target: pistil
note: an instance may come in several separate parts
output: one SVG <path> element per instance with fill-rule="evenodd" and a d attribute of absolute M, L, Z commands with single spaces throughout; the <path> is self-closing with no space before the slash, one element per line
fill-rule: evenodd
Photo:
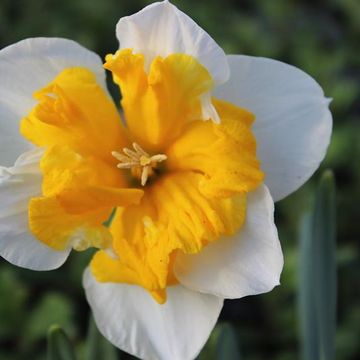
<path fill-rule="evenodd" d="M 147 153 L 138 143 L 132 143 L 133 149 L 123 148 L 123 153 L 113 151 L 111 155 L 121 162 L 116 166 L 120 169 L 131 169 L 134 176 L 140 174 L 141 184 L 143 186 L 145 186 L 149 177 L 153 174 L 153 169 L 157 167 L 157 164 L 167 159 L 167 156 L 163 154 L 157 154 L 152 156 Z"/>

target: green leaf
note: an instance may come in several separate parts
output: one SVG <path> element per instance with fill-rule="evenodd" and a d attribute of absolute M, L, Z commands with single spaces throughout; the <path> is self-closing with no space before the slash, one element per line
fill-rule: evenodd
<path fill-rule="evenodd" d="M 320 358 L 326 360 L 333 360 L 335 356 L 336 311 L 336 290 L 337 286 L 336 273 L 336 224 L 335 201 L 335 189 L 334 178 L 332 172 L 328 171 L 323 174 L 317 192 L 313 220 L 313 227 L 312 231 L 314 243 L 314 254 L 316 257 L 314 266 L 315 270 L 315 300 L 318 322 L 318 326 L 320 341 Z"/>
<path fill-rule="evenodd" d="M 299 304 L 302 340 L 302 357 L 306 360 L 318 360 L 319 349 L 318 326 L 316 315 L 316 309 L 314 297 L 315 279 L 313 275 L 315 271 L 314 266 L 314 245 L 311 230 L 312 232 L 312 225 L 311 227 L 312 217 L 307 213 L 302 220 L 300 232 L 300 267 L 299 272 L 300 276 L 299 283 Z"/>
<path fill-rule="evenodd" d="M 221 325 L 221 326 L 219 331 L 216 350 L 217 356 L 217 360 L 221 360 L 225 359 L 230 360 L 240 360 L 240 354 L 237 339 L 237 335 L 233 327 L 229 323 L 225 323 Z"/>
<path fill-rule="evenodd" d="M 336 307 L 336 225 L 335 202 L 335 187 L 333 173 L 327 170 L 321 178 L 316 192 L 314 208 L 312 214 L 305 217 L 303 222 L 301 231 L 300 274 L 299 290 L 300 302 L 300 316 L 302 323 L 303 357 L 307 360 L 335 360 Z"/>
<path fill-rule="evenodd" d="M 48 335 L 47 360 L 76 360 L 75 352 L 71 343 L 67 336 L 60 326 L 56 325 L 52 325 L 48 331 Z"/>
<path fill-rule="evenodd" d="M 87 337 L 85 353 L 85 359 L 90 360 L 96 360 L 98 357 L 98 351 L 101 339 L 101 336 L 98 331 L 92 316 L 91 316 L 89 320 L 88 334 Z"/>
<path fill-rule="evenodd" d="M 85 360 L 96 360 L 100 359 L 107 360 L 115 360 L 119 359 L 116 348 L 102 336 L 98 330 L 94 320 L 92 316 L 91 316 L 89 321 L 89 325 L 85 353 Z"/>

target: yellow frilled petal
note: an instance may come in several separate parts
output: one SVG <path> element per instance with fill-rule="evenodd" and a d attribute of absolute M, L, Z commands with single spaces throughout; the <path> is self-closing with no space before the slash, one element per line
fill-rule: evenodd
<path fill-rule="evenodd" d="M 55 250 L 63 250 L 68 247 L 73 247 L 77 250 L 84 250 L 91 246 L 101 248 L 105 248 L 109 246 L 111 242 L 111 235 L 109 230 L 101 224 L 106 221 L 110 213 L 107 208 L 94 209 L 78 214 L 69 214 L 61 205 L 56 197 L 42 197 L 40 198 L 32 198 L 29 203 L 29 226 L 33 235 L 38 239 Z"/>
<path fill-rule="evenodd" d="M 39 166 L 43 172 L 42 197 L 30 199 L 29 208 L 29 224 L 31 232 L 39 240 L 56 250 L 61 250 L 69 246 L 82 250 L 91 246 L 103 248 L 110 245 L 111 233 L 102 225 L 109 217 L 114 207 L 127 205 L 139 202 L 143 194 L 141 189 L 129 188 L 123 173 L 116 168 L 116 159 L 111 155 L 112 151 L 127 144 L 126 134 L 115 106 L 103 89 L 96 82 L 95 76 L 87 69 L 79 68 L 71 68 L 63 71 L 54 79 L 52 83 L 36 93 L 35 97 L 39 102 L 27 117 L 22 120 L 21 129 L 22 134 L 35 144 L 47 148 Z"/>
<path fill-rule="evenodd" d="M 240 194 L 227 198 L 207 198 L 199 191 L 199 185 L 203 179 L 202 175 L 189 172 L 179 172 L 164 177 L 149 187 L 139 205 L 133 205 L 118 209 L 110 228 L 113 238 L 113 247 L 119 259 L 112 258 L 104 252 L 97 253 L 92 262 L 92 271 L 99 281 L 115 281 L 141 285 L 150 291 L 157 301 L 161 302 L 165 301 L 165 290 L 167 286 L 176 283 L 172 270 L 173 260 L 178 250 L 187 253 L 197 253 L 210 242 L 216 240 L 223 235 L 231 235 L 240 228 L 245 218 L 246 194 Z"/>
<path fill-rule="evenodd" d="M 34 108 L 27 117 L 22 120 L 20 130 L 24 137 L 33 143 L 39 146 L 67 145 L 81 153 L 91 154 L 101 157 L 111 159 L 111 152 L 118 147 L 126 145 L 125 131 L 117 110 L 112 100 L 97 82 L 94 73 L 84 68 L 70 68 L 63 71 L 47 86 L 34 94 L 39 103 Z"/>
<path fill-rule="evenodd" d="M 204 177 L 200 184 L 201 191 L 207 196 L 224 197 L 239 192 L 248 192 L 256 189 L 264 177 L 258 160 L 256 156 L 256 140 L 251 131 L 251 125 L 254 119 L 253 114 L 226 102 L 213 99 L 213 103 L 221 119 L 221 124 L 215 124 L 211 122 L 195 121 L 187 125 L 178 139 L 168 148 L 167 153 L 168 159 L 167 164 L 169 171 L 184 170 L 190 170 L 204 174 Z"/>
<path fill-rule="evenodd" d="M 44 196 L 52 196 L 56 195 L 62 205 L 66 207 L 69 212 L 80 212 L 90 208 L 104 206 L 113 207 L 126 205 L 139 202 L 143 194 L 143 190 L 134 188 L 127 188 L 127 183 L 122 172 L 113 165 L 103 161 L 100 157 L 88 156 L 83 156 L 66 146 L 61 146 L 57 145 L 46 151 L 41 161 L 40 166 L 43 173 L 43 179 L 42 190 Z"/>
<path fill-rule="evenodd" d="M 143 194 L 142 190 L 124 188 L 124 180 L 116 167 L 108 165 L 102 159 L 91 156 L 82 156 L 66 146 L 55 145 L 48 150 L 43 157 L 40 165 L 44 175 L 43 186 L 43 198 L 32 199 L 29 206 L 29 222 L 32 233 L 41 241 L 58 250 L 72 244 L 75 235 L 78 243 L 81 236 L 82 248 L 91 246 L 100 247 L 107 246 L 110 237 L 103 225 L 111 213 L 113 208 L 117 206 L 124 206 L 139 202 Z M 103 233 L 105 244 L 98 240 Z M 81 247 L 76 244 L 77 249 Z"/>
<path fill-rule="evenodd" d="M 114 55 L 108 55 L 104 66 L 113 73 L 114 80 L 120 87 L 123 98 L 121 103 L 124 110 L 127 126 L 137 142 L 149 150 L 162 150 L 176 138 L 184 124 L 197 118 L 199 119 L 201 114 L 200 97 L 212 89 L 213 81 L 207 70 L 194 58 L 185 54 L 174 54 L 165 58 L 157 57 L 152 63 L 148 74 L 144 70 L 144 55 L 132 53 L 131 49 L 124 49 L 119 51 Z"/>
<path fill-rule="evenodd" d="M 98 281 L 103 282 L 112 282 L 125 283 L 142 286 L 146 288 L 158 303 L 163 304 L 166 300 L 166 290 L 157 288 L 158 289 L 152 290 L 149 286 L 149 281 L 145 280 L 154 276 L 153 274 L 148 274 L 144 280 L 139 272 L 145 267 L 138 263 L 138 268 L 133 268 L 133 266 L 129 266 L 124 262 L 114 258 L 105 251 L 101 250 L 96 253 L 91 262 L 91 268 L 92 272 Z M 129 256 L 133 259 L 133 263 L 137 263 L 136 257 L 139 255 L 130 253 L 126 255 Z M 121 250 L 126 252 L 130 250 L 125 245 L 125 249 Z"/>

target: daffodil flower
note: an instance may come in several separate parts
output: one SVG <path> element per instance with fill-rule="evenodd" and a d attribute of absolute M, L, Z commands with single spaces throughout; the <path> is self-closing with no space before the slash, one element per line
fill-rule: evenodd
<path fill-rule="evenodd" d="M 214 40 L 192 20 L 169 2 L 151 4 L 134 15 L 120 19 L 116 29 L 121 48 L 114 54 L 107 56 L 104 66 L 98 56 L 69 40 L 53 38 L 27 39 L 0 51 L 0 124 L 1 128 L 0 219 L 0 254 L 13 264 L 36 270 L 55 269 L 65 261 L 71 249 L 82 250 L 92 247 L 99 248 L 84 275 L 84 288 L 100 331 L 116 346 L 142 359 L 192 359 L 199 353 L 216 322 L 225 298 L 230 299 L 267 292 L 277 285 L 284 262 L 273 217 L 274 201 L 280 200 L 298 188 L 312 175 L 325 155 L 331 133 L 332 119 L 322 89 L 311 77 L 295 67 L 273 60 L 240 55 L 227 56 Z M 106 90 L 104 68 L 110 71 L 115 82 L 121 88 L 123 117 Z"/>

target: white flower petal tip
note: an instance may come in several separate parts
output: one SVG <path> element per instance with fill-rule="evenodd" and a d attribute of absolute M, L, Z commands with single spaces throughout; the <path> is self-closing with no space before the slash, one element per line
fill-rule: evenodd
<path fill-rule="evenodd" d="M 184 286 L 197 291 L 231 299 L 268 292 L 278 285 L 284 262 L 276 227 L 273 220 L 274 204 L 270 194 L 266 186 L 261 186 L 258 190 L 248 195 L 247 216 L 244 226 L 237 235 L 223 239 L 207 246 L 201 253 L 194 255 L 178 255 L 175 267 L 175 273 L 178 279 Z"/>
<path fill-rule="evenodd" d="M 8 168 L 0 168 L 0 256 L 9 262 L 20 267 L 27 268 L 33 270 L 52 270 L 61 266 L 65 261 L 70 253 L 70 249 L 65 251 L 56 251 L 36 240 L 30 232 L 28 226 L 28 202 L 30 198 L 41 194 L 41 189 L 42 177 L 39 167 L 39 162 L 44 150 L 37 148 L 21 155 L 17 160 L 14 167 Z"/>
<path fill-rule="evenodd" d="M 152 3 L 137 13 L 133 15 L 121 18 L 118 23 L 116 28 L 116 32 L 121 48 L 132 48 L 135 52 L 144 54 L 147 68 L 156 56 L 166 56 L 175 53 L 184 53 L 195 57 L 202 65 L 206 67 L 212 76 L 215 84 L 220 84 L 227 81 L 230 73 L 226 55 L 219 45 L 200 27 L 189 17 L 168 1 Z"/>
<path fill-rule="evenodd" d="M 298 68 L 275 60 L 239 55 L 230 55 L 228 59 L 231 70 L 231 78 L 227 83 L 215 89 L 214 95 L 219 98 L 233 103 L 249 110 L 255 114 L 256 118 L 253 129 L 257 140 L 258 156 L 261 162 L 262 169 L 266 175 L 265 181 L 275 201 L 280 200 L 296 190 L 307 181 L 319 166 L 325 156 L 330 140 L 332 129 L 332 116 L 328 107 L 332 99 L 325 98 L 322 89 L 314 79 Z"/>
<path fill-rule="evenodd" d="M 327 107 L 328 106 L 332 103 L 333 99 L 334 98 L 325 98 L 326 102 Z"/>
<path fill-rule="evenodd" d="M 19 134 L 19 124 L 21 119 L 26 116 L 36 103 L 33 93 L 51 82 L 58 73 L 66 68 L 79 66 L 88 68 L 94 72 L 99 82 L 106 90 L 105 74 L 100 57 L 71 40 L 56 38 L 30 38 L 6 47 L 0 51 L 0 166 L 12 166 L 19 155 L 31 149 L 32 145 Z"/>
<path fill-rule="evenodd" d="M 215 123 L 220 124 L 221 120 L 211 100 L 211 93 L 205 93 L 201 98 L 202 115 L 202 119 L 207 120 L 211 120 Z"/>
<path fill-rule="evenodd" d="M 168 298 L 166 304 L 160 305 L 142 288 L 134 285 L 107 283 L 100 283 L 95 280 L 89 269 L 84 272 L 83 282 L 87 299 L 92 309 L 96 323 L 100 331 L 108 340 L 121 349 L 144 360 L 190 360 L 196 357 L 204 345 L 216 323 L 223 304 L 223 300 L 214 296 L 193 292 L 180 285 L 168 288 Z"/>

